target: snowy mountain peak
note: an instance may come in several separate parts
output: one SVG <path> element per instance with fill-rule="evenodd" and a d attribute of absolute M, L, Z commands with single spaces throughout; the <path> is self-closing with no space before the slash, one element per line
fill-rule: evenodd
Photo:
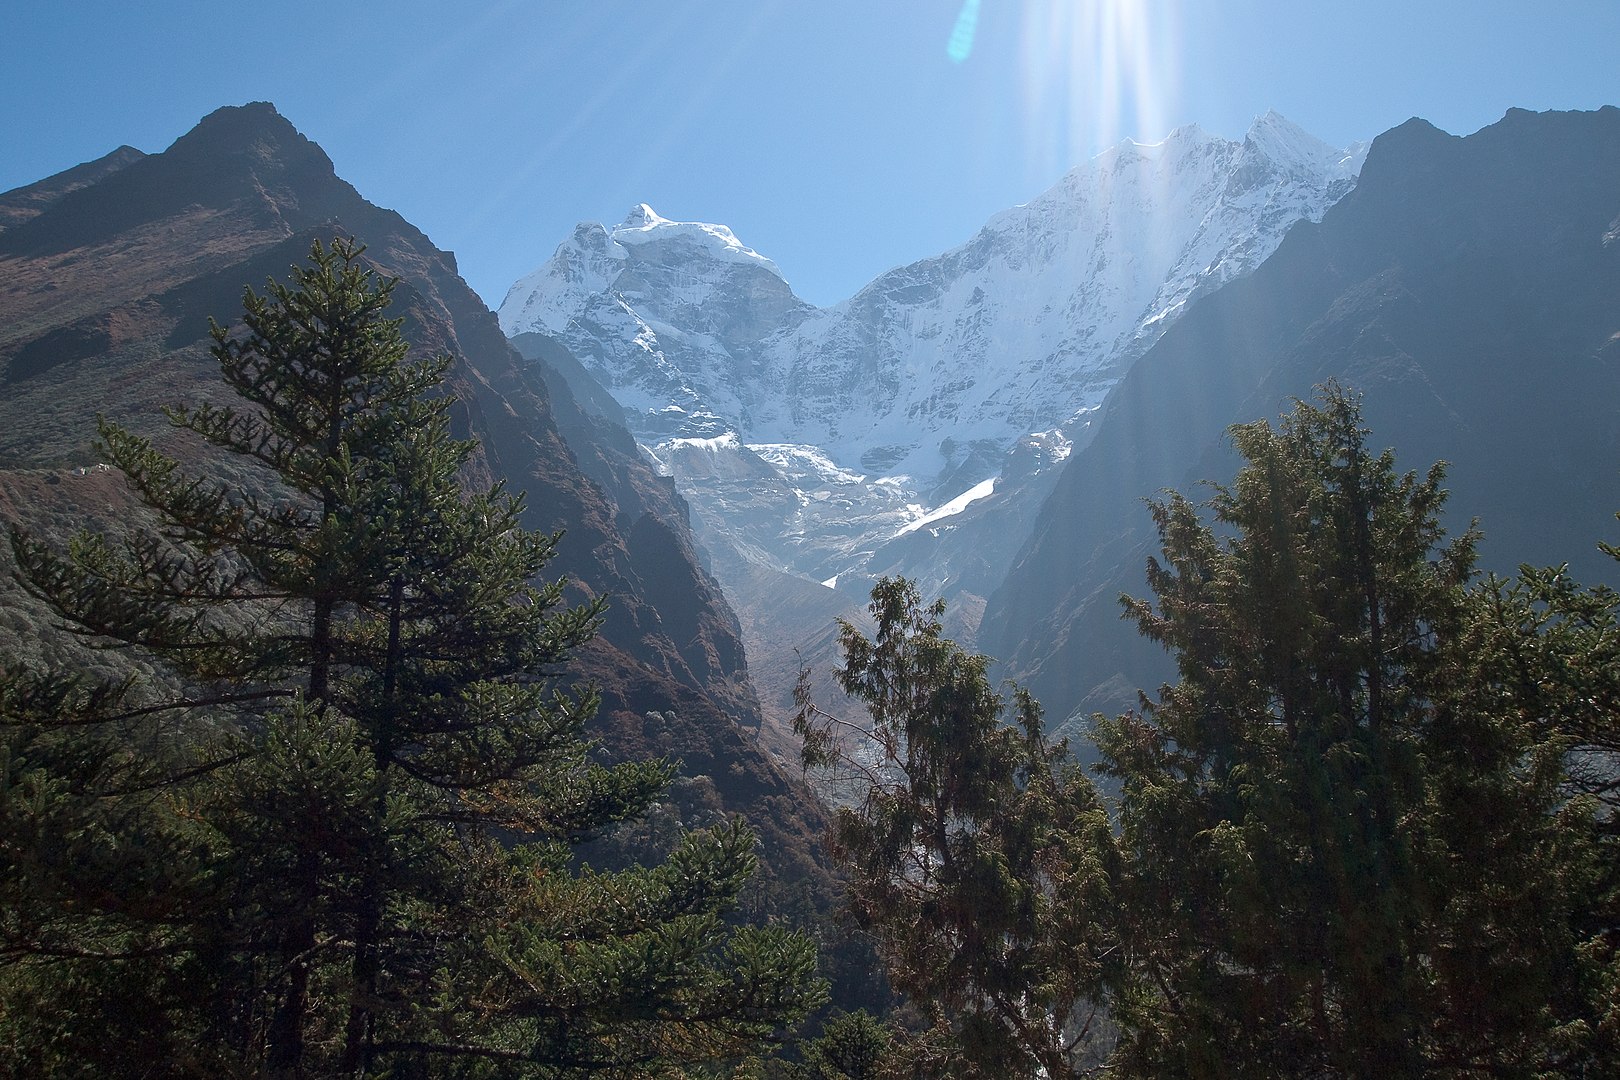
<path fill-rule="evenodd" d="M 1174 129 L 1158 144 L 1172 147 L 1207 143 L 1217 139 L 1196 123 L 1188 123 Z"/>
<path fill-rule="evenodd" d="M 1317 138 L 1273 109 L 1268 111 L 1253 122 L 1243 141 L 1246 148 L 1251 148 L 1275 164 L 1287 168 L 1298 168 L 1353 177 L 1359 169 L 1359 159 L 1354 159 L 1354 168 L 1349 167 L 1353 156 Z"/>
<path fill-rule="evenodd" d="M 1151 143 L 1128 138 L 1100 152 L 1089 161 L 1072 169 L 1059 186 L 1073 186 L 1076 181 L 1085 182 L 1097 175 L 1129 168 L 1141 161 L 1175 160 L 1210 144 L 1224 141 L 1207 132 L 1197 124 L 1187 124 L 1174 129 L 1164 138 Z"/>
<path fill-rule="evenodd" d="M 1275 108 L 1269 108 L 1264 114 L 1256 118 L 1250 129 L 1267 128 L 1282 130 L 1307 139 L 1313 138 L 1309 133 L 1288 119 Z"/>
<path fill-rule="evenodd" d="M 627 409 L 633 432 L 647 444 L 735 432 L 745 444 L 809 445 L 845 469 L 875 476 L 910 476 L 922 487 L 970 486 L 990 476 L 1003 453 L 1026 433 L 1054 429 L 1096 406 L 1121 374 L 1196 297 L 1258 266 L 1297 221 L 1318 219 L 1353 183 L 1359 154 L 1330 147 L 1273 111 L 1258 119 L 1242 141 L 1227 140 L 1187 124 L 1155 143 L 1121 142 L 1070 173 L 1027 204 L 998 214 L 975 236 L 950 252 L 888 271 L 841 305 L 819 310 L 794 297 L 774 266 L 722 225 L 670 221 L 639 203 L 618 227 L 580 231 L 545 266 L 515 287 L 499 313 L 508 334 L 536 328 L 559 336 Z"/>
<path fill-rule="evenodd" d="M 632 307 L 652 316 L 659 316 L 660 300 L 690 305 L 709 302 L 727 279 L 739 272 L 746 278 L 764 271 L 773 283 L 762 288 L 792 296 L 775 263 L 742 244 L 727 226 L 665 219 L 646 203 L 638 203 L 611 229 L 595 221 L 580 222 L 556 250 L 550 260 L 512 286 L 498 312 L 501 327 L 509 336 L 532 331 L 561 336 L 590 309 L 605 304 L 613 312 L 610 321 L 628 335 L 625 339 L 647 345 L 651 332 Z M 685 284 L 676 290 L 664 286 L 676 278 Z M 634 302 L 625 299 L 620 290 L 635 292 Z"/>
<path fill-rule="evenodd" d="M 756 265 L 781 278 L 780 272 L 773 262 L 742 244 L 727 226 L 707 223 L 674 221 L 661 216 L 646 203 L 640 203 L 632 208 L 623 222 L 610 231 L 613 242 L 626 247 L 641 245 L 668 245 L 675 249 L 671 257 L 688 260 L 693 254 L 721 261 Z"/>
<path fill-rule="evenodd" d="M 662 217 L 646 203 L 639 203 L 632 207 L 624 220 L 615 231 L 622 229 L 643 229 L 662 224 L 669 224 L 668 220 Z"/>

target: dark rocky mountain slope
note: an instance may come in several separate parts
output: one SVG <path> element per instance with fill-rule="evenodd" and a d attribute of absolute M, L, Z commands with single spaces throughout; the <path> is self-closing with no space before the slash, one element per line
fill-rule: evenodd
<path fill-rule="evenodd" d="M 1145 594 L 1143 566 L 1154 545 L 1142 499 L 1168 486 L 1193 494 L 1199 479 L 1229 479 L 1236 464 L 1222 434 L 1233 423 L 1276 414 L 1332 376 L 1362 391 L 1376 449 L 1393 445 L 1406 470 L 1448 460 L 1451 527 L 1460 531 L 1476 515 L 1484 532 L 1483 564 L 1496 571 L 1568 561 L 1577 577 L 1596 582 L 1614 570 L 1594 545 L 1615 538 L 1614 513 L 1620 506 L 1620 108 L 1589 113 L 1509 113 L 1501 122 L 1462 139 L 1414 119 L 1375 140 L 1355 189 L 1316 225 L 1301 223 L 1256 273 L 1198 301 L 1131 370 L 1102 409 L 1094 442 L 1069 460 L 1012 572 L 988 604 L 979 645 L 1032 687 L 1054 718 L 1122 706 L 1169 674 L 1166 659 L 1120 619 L 1119 593 Z"/>
<path fill-rule="evenodd" d="M 259 288 L 305 257 L 313 240 L 352 234 L 382 271 L 400 278 L 395 307 L 415 348 L 457 356 L 451 379 L 460 431 L 482 443 L 469 480 L 503 479 L 527 496 L 527 527 L 567 533 L 552 571 L 571 577 L 578 597 L 607 594 L 612 602 L 603 637 L 572 669 L 605 691 L 598 733 L 611 754 L 667 753 L 685 760 L 689 813 L 744 812 L 764 836 L 772 876 L 801 883 L 824 903 L 829 882 L 813 850 L 823 824 L 813 799 L 757 747 L 759 707 L 744 665 L 737 621 L 694 556 L 683 505 L 670 483 L 644 466 L 631 443 L 587 416 L 555 378 L 511 349 L 494 317 L 458 275 L 454 259 L 396 213 L 373 206 L 336 175 L 327 155 L 266 103 L 218 110 L 164 152 L 147 156 L 128 148 L 0 197 L 0 516 L 61 536 L 83 522 L 105 523 L 123 515 L 128 499 L 116 477 L 97 469 L 93 445 L 97 412 L 161 439 L 178 455 L 196 454 L 169 434 L 157 408 L 164 403 L 228 397 L 206 349 L 208 318 L 235 320 L 245 283 Z M 0 598 L 0 650 L 25 658 L 60 654 L 42 618 L 8 582 Z"/>

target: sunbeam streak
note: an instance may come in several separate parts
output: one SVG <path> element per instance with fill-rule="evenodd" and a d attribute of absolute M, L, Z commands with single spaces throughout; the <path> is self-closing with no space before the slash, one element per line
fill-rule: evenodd
<path fill-rule="evenodd" d="M 1027 118 L 1033 146 L 1045 145 L 1053 160 L 1035 164 L 1062 168 L 1124 137 L 1155 140 L 1166 133 L 1169 107 L 1177 98 L 1179 68 L 1177 0 L 1049 0 L 1026 7 L 1021 53 Z"/>

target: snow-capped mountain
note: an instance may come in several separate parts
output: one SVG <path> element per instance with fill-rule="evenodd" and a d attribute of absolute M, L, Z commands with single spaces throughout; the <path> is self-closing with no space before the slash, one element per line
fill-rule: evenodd
<path fill-rule="evenodd" d="M 953 638 L 972 645 L 983 610 L 1032 529 L 1064 459 L 1090 439 L 1089 413 L 1195 297 L 1259 266 L 1298 220 L 1316 220 L 1354 184 L 1366 148 L 1334 149 L 1270 113 L 1236 143 L 1186 126 L 1155 145 L 1124 142 L 1075 170 L 1030 203 L 1001 213 L 958 249 L 883 274 L 849 300 L 823 310 L 796 298 L 776 266 L 722 226 L 668 221 L 641 204 L 617 227 L 582 223 L 545 264 L 512 287 L 498 315 L 521 350 L 530 331 L 563 343 L 618 402 L 630 429 L 691 504 L 693 531 L 711 554 L 713 571 L 739 614 L 768 729 L 785 746 L 798 660 L 823 669 L 834 658 L 833 614 L 856 618 L 873 577 L 900 573 L 917 580 L 926 594 L 950 598 Z"/>
<path fill-rule="evenodd" d="M 998 214 L 969 242 L 940 256 L 889 271 L 842 304 L 819 310 L 796 297 L 772 262 L 745 246 L 724 226 L 668 221 L 640 205 L 617 227 L 583 223 L 544 266 L 513 286 L 499 312 L 507 334 L 540 331 L 564 342 L 626 408 L 633 433 L 647 445 L 736 433 L 744 444 L 814 445 L 839 467 L 867 474 L 905 475 L 926 491 L 949 474 L 962 489 L 993 475 L 999 455 L 1026 433 L 1054 428 L 1095 407 L 1127 366 L 1195 296 L 1257 266 L 1299 219 L 1316 219 L 1353 184 L 1365 148 L 1335 150 L 1270 112 L 1237 143 L 1185 126 L 1157 144 L 1124 142 L 1070 173 L 1031 203 Z"/>
<path fill-rule="evenodd" d="M 610 230 L 595 222 L 581 223 L 546 264 L 511 287 L 499 314 L 507 336 L 539 331 L 564 343 L 625 408 L 635 436 L 649 443 L 676 436 L 704 438 L 740 430 L 739 420 L 758 393 L 760 343 L 801 321 L 815 309 L 795 296 L 772 262 L 741 244 L 726 226 L 668 221 L 644 204 L 633 208 L 625 221 Z"/>

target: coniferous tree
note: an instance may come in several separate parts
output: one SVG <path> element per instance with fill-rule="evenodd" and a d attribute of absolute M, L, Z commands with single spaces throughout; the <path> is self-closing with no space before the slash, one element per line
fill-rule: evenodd
<path fill-rule="evenodd" d="M 1174 652 L 1181 677 L 1132 714 L 1099 724 L 1105 771 L 1120 782 L 1124 871 L 1119 887 L 1133 974 L 1115 1000 L 1124 1037 L 1117 1065 L 1129 1076 L 1300 1076 L 1535 1075 L 1567 1059 L 1573 1032 L 1558 1006 L 1578 965 L 1569 916 L 1590 857 L 1563 788 L 1562 747 L 1510 710 L 1487 707 L 1464 691 L 1479 674 L 1471 629 L 1472 533 L 1444 541 L 1440 466 L 1423 478 L 1396 473 L 1392 454 L 1370 454 L 1355 399 L 1330 385 L 1319 407 L 1300 402 L 1277 429 L 1263 421 L 1231 429 L 1246 464 L 1230 487 L 1216 487 L 1207 521 L 1190 501 L 1173 494 L 1152 506 L 1164 555 L 1148 567 L 1156 602 L 1126 600 L 1142 631 Z"/>
<path fill-rule="evenodd" d="M 785 1080 L 881 1080 L 904 1072 L 903 1064 L 895 1060 L 895 1036 L 892 1028 L 864 1011 L 835 1015 L 827 1020 L 820 1035 L 806 1043 L 803 1048 L 803 1061 L 785 1066 L 782 1073 Z"/>
<path fill-rule="evenodd" d="M 919 1005 L 935 1026 L 897 1052 L 928 1076 L 1078 1076 L 1095 1062 L 1102 996 L 1120 959 L 1113 935 L 1113 842 L 1106 811 L 1065 745 L 1046 742 L 1036 702 L 1015 690 L 1012 710 L 988 680 L 988 657 L 969 654 L 941 635 L 942 602 L 925 608 L 913 583 L 885 578 L 871 592 L 876 631 L 871 639 L 846 622 L 840 629 L 845 663 L 835 673 L 843 690 L 868 708 L 872 727 L 858 729 L 812 704 L 802 675 L 795 728 L 805 739 L 806 765 L 852 771 L 865 790 L 860 803 L 837 811 L 833 849 L 849 874 L 852 911 L 858 924 L 871 932 L 894 985 Z"/>
<path fill-rule="evenodd" d="M 1089 786 L 1055 777 L 1035 724 L 1005 728 L 979 659 L 940 638 L 937 606 L 924 611 L 910 585 L 885 581 L 874 592 L 875 639 L 844 626 L 843 688 L 873 712 L 870 736 L 800 700 L 809 763 L 850 765 L 867 783 L 866 800 L 838 815 L 836 848 L 850 870 L 855 913 L 875 934 L 896 981 L 936 1022 L 889 1055 L 913 1076 L 974 1076 L 992 1071 L 1071 1076 L 1084 1067 L 1051 1036 L 1073 1033 L 1076 1002 L 1105 1004 L 1120 1040 L 1106 1067 L 1116 1076 L 1607 1076 L 1620 1043 L 1616 821 L 1620 701 L 1620 605 L 1611 589 L 1579 589 L 1561 571 L 1524 568 L 1516 582 L 1473 582 L 1473 530 L 1448 542 L 1441 525 L 1443 467 L 1422 478 L 1396 473 L 1392 453 L 1370 454 L 1356 399 L 1329 385 L 1319 406 L 1302 403 L 1277 427 L 1261 422 L 1231 429 L 1246 466 L 1202 508 L 1175 493 L 1152 506 L 1164 554 L 1148 567 L 1156 601 L 1125 600 L 1142 631 L 1175 653 L 1181 677 L 1131 714 L 1097 723 L 1103 770 L 1118 783 L 1117 838 L 1095 820 Z"/>
<path fill-rule="evenodd" d="M 179 700 L 142 705 L 137 715 L 165 717 L 180 745 L 159 788 L 171 819 L 196 823 L 213 858 L 175 948 L 210 961 L 209 1031 L 232 1046 L 242 1066 L 278 1076 L 358 1075 L 433 1061 L 534 1076 L 628 1068 L 736 1054 L 818 1000 L 808 942 L 775 930 L 727 929 L 722 919 L 753 867 L 752 834 L 740 824 L 685 836 L 666 864 L 617 874 L 575 873 L 570 844 L 643 811 L 671 776 L 661 761 L 605 767 L 591 762 L 582 730 L 597 701 L 559 687 L 560 664 L 595 632 L 600 606 L 561 607 L 563 583 L 536 584 L 559 539 L 521 529 L 522 502 L 499 489 L 467 494 L 457 480 L 474 446 L 449 435 L 449 399 L 437 393 L 450 359 L 408 362 L 399 321 L 384 318 L 393 285 L 365 268 L 358 245 L 340 239 L 263 296 L 246 291 L 242 332 L 214 327 L 214 354 L 242 406 L 172 409 L 172 424 L 258 472 L 251 487 L 195 479 L 144 440 L 104 423 L 107 450 L 159 524 L 120 541 L 85 535 L 64 555 L 19 535 L 13 544 L 28 586 L 96 644 L 145 650 L 167 663 L 189 689 Z"/>
<path fill-rule="evenodd" d="M 1512 718 L 1564 751 L 1565 816 L 1584 824 L 1586 862 L 1573 862 L 1575 871 L 1537 891 L 1542 917 L 1564 921 L 1579 942 L 1578 961 L 1570 965 L 1575 981 L 1553 1005 L 1575 1035 L 1563 1069 L 1567 1075 L 1600 1075 L 1620 1058 L 1620 815 L 1620 595 L 1607 586 L 1582 587 L 1571 579 L 1565 567 L 1537 568 L 1523 565 L 1514 580 L 1488 579 L 1473 595 L 1473 616 L 1457 682 L 1460 707 Z M 1603 551 L 1620 560 L 1620 549 L 1601 543 Z"/>
<path fill-rule="evenodd" d="M 213 849 L 203 832 L 169 812 L 161 798 L 180 759 L 138 736 L 146 726 L 129 706 L 127 683 L 100 684 L 80 676 L 0 670 L 0 1076 L 230 1075 L 233 1060 L 205 1033 L 210 1019 L 206 995 L 197 992 L 212 976 L 185 927 L 204 895 Z M 140 1047 L 142 1064 L 130 1060 L 131 1047 Z"/>

